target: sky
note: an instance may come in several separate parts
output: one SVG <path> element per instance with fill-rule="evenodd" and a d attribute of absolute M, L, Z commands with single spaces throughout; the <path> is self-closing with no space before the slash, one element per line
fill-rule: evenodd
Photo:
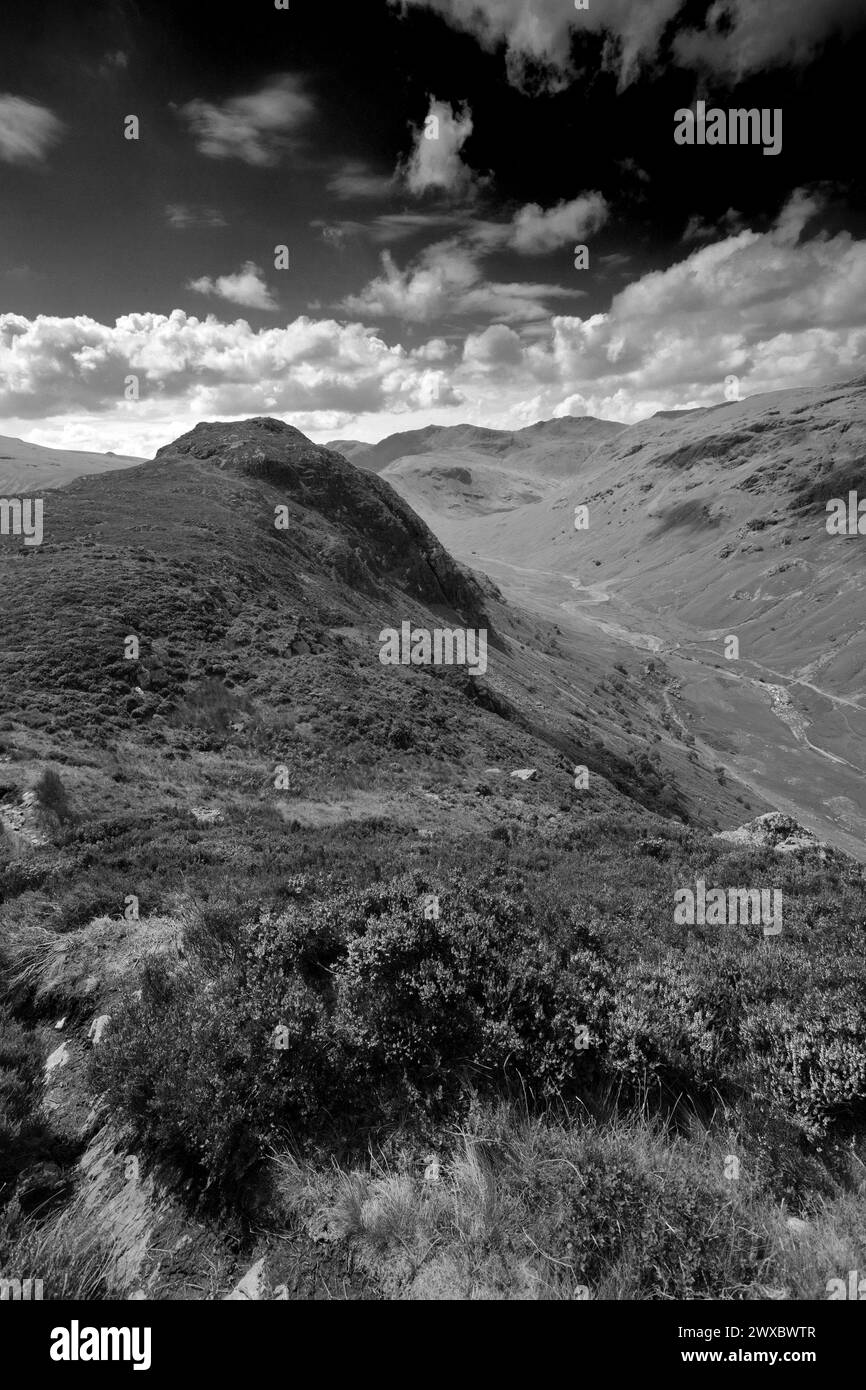
<path fill-rule="evenodd" d="M 557 416 L 589 414 L 632 423 L 657 411 L 719 403 L 733 375 L 742 395 L 853 378 L 866 372 L 866 193 L 862 144 L 866 6 L 862 0 L 582 0 L 421 0 L 269 0 L 221 6 L 197 0 L 89 0 L 85 8 L 49 0 L 4 0 L 0 74 L 0 433 L 54 446 L 147 456 L 200 421 L 273 414 L 314 438 L 377 440 L 397 430 L 466 422 L 509 430 Z M 781 151 L 766 155 L 761 144 L 677 144 L 677 111 L 709 107 L 781 111 Z"/>

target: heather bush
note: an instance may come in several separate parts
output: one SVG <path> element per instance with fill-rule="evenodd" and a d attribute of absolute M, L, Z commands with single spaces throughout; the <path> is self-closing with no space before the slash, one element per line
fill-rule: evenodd
<path fill-rule="evenodd" d="M 141 1002 L 123 1009 L 100 1051 L 101 1084 L 153 1143 L 195 1164 L 207 1185 L 231 1197 L 242 1190 L 245 1175 L 277 1139 L 345 1151 L 364 1147 L 370 1136 L 407 1125 L 427 1133 L 460 1117 L 473 1096 L 520 1092 L 534 1105 L 588 1103 L 605 1084 L 626 1098 L 748 1113 L 755 1134 L 764 1122 L 789 1127 L 783 1144 L 762 1141 L 768 1174 L 778 1158 L 777 1191 L 794 1194 L 811 1180 L 801 1157 L 822 1136 L 837 1146 L 858 1129 L 866 1102 L 866 1021 L 862 983 L 862 886 L 856 869 L 838 879 L 760 854 L 702 847 L 701 870 L 719 882 L 780 881 L 787 893 L 784 937 L 767 942 L 754 927 L 694 930 L 673 924 L 672 885 L 696 874 L 688 832 L 664 835 L 646 855 L 638 843 L 593 843 L 570 855 L 541 854 L 527 841 L 512 845 L 496 873 L 479 871 L 468 861 L 440 885 L 415 872 L 353 889 L 310 856 L 302 875 L 288 875 L 278 901 L 258 901 L 253 882 L 217 892 L 193 913 L 186 936 L 187 961 L 146 974 Z M 279 1027 L 285 1046 L 273 1045 Z"/>
<path fill-rule="evenodd" d="M 73 813 L 69 804 L 67 791 L 59 774 L 53 768 L 47 768 L 41 775 L 33 787 L 37 804 L 44 816 L 56 825 L 63 825 L 73 819 Z"/>
<path fill-rule="evenodd" d="M 186 966 L 151 965 L 144 973 L 141 999 L 121 1011 L 94 1063 L 98 1082 L 156 1146 L 195 1163 L 216 1189 L 232 1191 L 277 1135 L 302 1143 L 325 1137 L 352 1145 L 365 1131 L 408 1111 L 435 1120 L 472 1093 L 518 1079 L 540 1098 L 592 1080 L 596 1054 L 578 1043 L 581 1028 L 597 1036 L 610 999 L 603 962 L 586 946 L 569 955 L 539 932 L 527 905 L 490 885 L 457 883 L 439 893 L 439 919 L 425 917 L 426 883 L 407 877 L 371 888 L 227 927 L 223 916 L 213 919 L 203 960 L 195 947 L 202 938 L 201 922 L 187 940 L 193 956 Z"/>

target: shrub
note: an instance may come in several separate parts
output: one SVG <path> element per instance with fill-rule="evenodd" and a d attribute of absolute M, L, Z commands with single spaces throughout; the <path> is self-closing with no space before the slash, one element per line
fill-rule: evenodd
<path fill-rule="evenodd" d="M 59 775 L 54 769 L 48 768 L 41 775 L 34 787 L 37 804 L 44 815 L 58 825 L 67 823 L 73 819 L 73 813 L 69 805 L 67 792 Z"/>
<path fill-rule="evenodd" d="M 222 918 L 205 936 L 205 956 L 173 970 L 152 963 L 144 972 L 141 1001 L 122 1009 L 94 1060 L 97 1081 L 151 1142 L 199 1167 L 207 1185 L 224 1194 L 237 1194 L 246 1174 L 278 1136 L 288 1131 L 302 1145 L 326 1136 L 340 1144 L 358 1142 L 366 1130 L 407 1112 L 432 1119 L 463 1103 L 474 1089 L 490 1089 L 512 1076 L 541 1097 L 590 1082 L 595 1073 L 595 1053 L 578 1045 L 579 1028 L 598 1035 L 610 1002 L 604 963 L 586 944 L 567 956 L 552 934 L 544 936 L 527 905 L 486 882 L 456 882 L 439 892 L 440 917 L 430 921 L 423 912 L 427 883 L 408 876 L 380 886 L 240 923 L 228 933 Z M 201 943 L 193 932 L 187 943 L 194 952 Z"/>

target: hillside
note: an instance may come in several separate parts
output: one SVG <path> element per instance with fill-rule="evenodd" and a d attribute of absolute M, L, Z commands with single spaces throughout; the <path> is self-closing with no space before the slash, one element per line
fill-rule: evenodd
<path fill-rule="evenodd" d="M 614 423 L 586 417 L 569 417 L 542 422 L 513 433 L 471 426 L 433 427 L 391 435 L 373 447 L 337 441 L 332 445 L 356 466 L 384 477 L 430 524 L 435 516 L 451 519 L 519 511 L 555 493 L 560 482 L 576 475 L 601 443 L 616 437 L 622 427 Z"/>
<path fill-rule="evenodd" d="M 670 675 L 660 658 L 608 634 L 521 610 L 484 576 L 465 569 L 389 484 L 275 419 L 199 425 L 138 467 L 77 479 L 47 499 L 42 546 L 4 537 L 0 554 L 0 1269 L 40 1268 L 53 1298 L 531 1298 L 812 1297 L 840 1261 L 859 1259 L 855 1173 L 866 1093 L 861 955 L 866 894 L 861 867 L 809 837 L 713 764 L 671 711 Z M 770 886 L 785 897 L 784 935 L 767 939 L 753 921 L 689 928 L 673 915 L 674 890 L 697 879 Z M 402 625 L 486 628 L 488 670 L 381 664 L 380 633 Z M 733 1193 L 723 1167 L 733 1146 L 745 1178 Z M 789 1209 L 804 1214 L 797 1252 L 784 1222 Z M 811 1085 L 803 1087 L 798 1058 L 808 1053 Z"/>
<path fill-rule="evenodd" d="M 81 474 L 99 474 L 132 466 L 142 460 L 112 453 L 105 454 L 48 448 L 7 436 L 0 436 L 0 494 L 5 495 L 59 488 Z"/>
<path fill-rule="evenodd" d="M 579 668 L 551 625 L 508 609 L 488 580 L 483 586 L 458 564 L 386 482 L 355 467 L 278 421 L 256 420 L 239 424 L 203 425 L 160 451 L 153 462 L 101 478 L 80 478 L 52 497 L 45 511 L 45 544 L 33 551 L 11 536 L 0 553 L 7 604 L 0 615 L 0 667 L 8 717 L 51 733 L 67 730 L 104 744 L 108 729 L 133 729 L 150 744 L 182 738 L 183 708 L 215 677 L 227 682 L 226 707 L 250 704 L 274 730 L 260 736 L 278 749 L 283 708 L 311 700 L 317 712 L 314 726 L 282 752 L 304 764 L 305 790 L 367 764 L 392 760 L 396 737 L 430 750 L 433 760 L 459 762 L 462 778 L 509 752 L 519 765 L 539 761 L 538 734 L 555 747 L 562 767 L 553 796 L 568 785 L 568 762 L 598 765 L 597 740 L 624 769 L 615 775 L 637 789 L 632 749 L 660 729 L 661 712 L 653 700 L 640 701 L 624 727 L 617 692 L 598 690 L 607 669 L 605 654 L 582 653 Z M 378 661 L 378 632 L 408 620 L 432 627 L 455 624 L 490 630 L 489 671 L 466 689 L 458 674 L 411 668 L 395 675 Z M 668 774 L 698 819 L 735 823 L 734 796 L 718 799 L 709 770 L 692 767 L 675 735 L 666 735 Z M 350 694 L 365 709 L 347 746 L 342 721 Z M 421 732 L 409 733 L 404 704 L 417 686 Z M 448 717 L 448 743 L 434 749 L 437 705 Z M 124 638 L 140 635 L 140 662 L 124 659 Z M 287 530 L 275 530 L 275 507 L 287 506 Z M 514 711 L 504 721 L 481 706 Z M 157 782 L 160 751 L 150 769 Z"/>
<path fill-rule="evenodd" d="M 660 655 L 675 681 L 672 710 L 730 771 L 759 793 L 860 857 L 866 833 L 866 795 L 862 777 L 866 716 L 861 706 L 866 644 L 859 616 L 866 596 L 856 539 L 827 536 L 826 501 L 866 489 L 866 384 L 860 380 L 843 386 L 779 392 L 705 410 L 661 414 L 615 435 L 583 462 L 577 481 L 532 505 L 486 515 L 468 506 L 450 506 L 409 484 L 404 492 L 456 556 L 494 577 L 507 595 L 583 635 L 584 641 L 607 637 Z M 589 529 L 574 530 L 575 506 L 589 506 Z M 740 661 L 724 659 L 727 636 L 740 640 Z M 403 491 L 399 471 L 392 480 Z"/>

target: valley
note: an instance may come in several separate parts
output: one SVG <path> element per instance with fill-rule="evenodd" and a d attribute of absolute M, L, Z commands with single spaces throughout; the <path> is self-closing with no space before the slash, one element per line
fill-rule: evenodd
<path fill-rule="evenodd" d="M 404 465 L 391 462 L 386 473 L 462 562 L 493 577 L 507 598 L 607 652 L 612 663 L 624 649 L 658 655 L 680 690 L 677 708 L 714 763 L 772 804 L 785 809 L 847 852 L 866 860 L 866 711 L 860 702 L 866 652 L 861 616 L 866 605 L 866 581 L 855 538 L 829 538 L 824 503 L 837 494 L 839 479 L 866 481 L 866 461 L 855 445 L 866 429 L 866 386 L 861 382 L 824 390 L 781 392 L 703 411 L 668 413 L 605 438 L 576 463 L 568 491 L 559 483 L 544 501 L 471 516 L 422 486 L 426 454 L 414 455 L 411 487 Z M 585 533 L 569 530 L 568 519 L 578 503 L 590 505 L 590 527 Z M 740 660 L 724 661 L 723 643 L 729 632 L 741 637 Z M 504 443 L 498 466 L 506 470 L 518 455 Z"/>

